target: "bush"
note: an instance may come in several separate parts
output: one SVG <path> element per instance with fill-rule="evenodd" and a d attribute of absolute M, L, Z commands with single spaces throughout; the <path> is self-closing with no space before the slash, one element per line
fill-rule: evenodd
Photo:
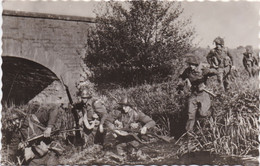
<path fill-rule="evenodd" d="M 170 73 L 171 69 L 179 65 L 175 60 L 179 58 L 191 48 L 194 35 L 194 30 L 191 26 L 189 19 L 180 18 L 183 10 L 179 2 L 145 1 L 132 1 L 121 3 L 112 1 L 108 3 L 104 13 L 97 13 L 96 24 L 89 32 L 86 57 L 85 61 L 87 65 L 91 67 L 95 74 L 95 81 L 98 85 L 107 84 L 117 84 L 126 87 L 134 86 L 146 83 L 157 82 L 161 82 L 165 80 Z"/>

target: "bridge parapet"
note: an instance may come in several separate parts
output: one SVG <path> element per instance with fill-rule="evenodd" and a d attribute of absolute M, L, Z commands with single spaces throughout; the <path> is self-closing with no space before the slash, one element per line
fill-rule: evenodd
<path fill-rule="evenodd" d="M 94 20 L 93 18 L 78 17 L 70 16 L 56 15 L 37 13 L 32 13 L 9 11 L 3 11 L 3 37 L 2 39 L 3 43 L 2 47 L 3 51 L 2 57 L 9 56 L 23 58 L 35 62 L 44 66 L 53 72 L 58 78 L 63 77 L 64 81 L 69 87 L 74 98 L 75 98 L 76 88 L 76 84 L 80 77 L 83 71 L 80 65 L 82 62 L 81 56 L 84 51 L 87 37 L 87 29 L 93 26 Z"/>

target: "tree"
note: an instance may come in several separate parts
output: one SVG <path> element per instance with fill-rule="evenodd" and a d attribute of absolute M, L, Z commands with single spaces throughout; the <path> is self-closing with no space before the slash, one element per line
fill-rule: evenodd
<path fill-rule="evenodd" d="M 86 64 L 95 72 L 95 82 L 99 84 L 105 83 L 115 83 L 124 86 L 128 86 L 140 84 L 147 82 L 162 82 L 170 73 L 171 69 L 178 65 L 172 62 L 177 59 L 191 48 L 194 34 L 194 30 L 190 25 L 190 19 L 179 18 L 184 11 L 179 2 L 145 1 L 115 2 L 111 1 L 107 3 L 104 14 L 97 13 L 96 22 L 94 28 L 90 30 L 88 38 L 86 58 L 85 59 Z"/>

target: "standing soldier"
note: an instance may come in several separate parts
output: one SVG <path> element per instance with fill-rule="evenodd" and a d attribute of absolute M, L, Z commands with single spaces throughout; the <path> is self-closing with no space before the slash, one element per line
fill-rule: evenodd
<path fill-rule="evenodd" d="M 24 151 L 24 156 L 25 162 L 22 164 L 37 165 L 55 165 L 59 164 L 57 156 L 63 150 L 59 143 L 52 138 L 51 135 L 55 127 L 56 119 L 57 121 L 57 116 L 61 108 L 53 103 L 48 105 L 38 107 L 34 114 L 27 115 L 25 119 L 23 124 L 21 124 L 20 130 L 21 141 L 22 141 L 19 145 L 19 149 Z M 56 147 L 59 146 L 59 148 Z"/>
<path fill-rule="evenodd" d="M 132 138 L 127 138 L 128 134 L 122 131 L 129 129 L 129 131 L 138 129 L 139 130 L 141 135 L 145 135 L 146 134 L 148 129 L 155 127 L 155 121 L 151 118 L 139 110 L 135 109 L 129 102 L 128 104 L 127 98 L 123 98 L 121 102 L 117 103 L 119 104 L 119 108 L 113 112 L 112 119 L 113 125 L 110 125 L 110 129 L 111 127 L 115 132 L 113 134 L 116 139 L 116 150 L 118 155 L 123 156 L 125 155 L 127 146 L 129 145 L 132 147 L 136 147 L 140 144 L 139 143 L 135 138 L 131 137 Z"/>
<path fill-rule="evenodd" d="M 83 90 L 82 90 L 80 94 L 81 100 L 80 102 L 73 105 L 73 108 L 77 110 L 80 117 L 79 120 L 79 125 L 82 126 L 83 124 L 84 132 L 85 146 L 88 144 L 92 144 L 96 141 L 101 141 L 97 143 L 102 143 L 102 138 L 96 138 L 97 140 L 93 140 L 95 139 L 94 137 L 100 136 L 101 137 L 104 132 L 104 123 L 107 117 L 107 111 L 103 103 L 98 99 L 93 97 L 93 93 L 91 90 L 85 89 Z M 97 129 L 95 126 L 98 126 L 98 131 Z"/>
<path fill-rule="evenodd" d="M 181 79 L 179 84 L 178 87 L 182 85 L 184 86 L 184 83 L 190 87 L 191 95 L 189 96 L 188 103 L 188 120 L 186 124 L 186 130 L 188 131 L 192 131 L 195 123 L 197 110 L 198 112 L 199 110 L 200 116 L 205 117 L 210 115 L 211 114 L 209 110 L 209 109 L 211 105 L 211 101 L 209 95 L 210 94 L 215 95 L 207 90 L 206 91 L 206 86 L 205 84 L 207 80 L 208 76 L 212 76 L 217 74 L 216 71 L 202 66 L 196 56 L 192 54 L 188 54 L 188 56 L 186 62 L 189 66 L 180 76 Z"/>
<path fill-rule="evenodd" d="M 229 84 L 227 78 L 228 80 L 228 75 L 230 74 L 233 63 L 233 61 L 232 57 L 229 52 L 227 48 L 224 47 L 224 39 L 220 37 L 218 37 L 212 42 L 214 42 L 216 47 L 211 50 L 207 56 L 207 60 L 210 65 L 210 67 L 218 71 L 217 77 L 220 84 L 221 88 L 223 91 L 227 90 Z"/>
<path fill-rule="evenodd" d="M 250 77 L 254 76 L 257 72 L 258 65 L 258 61 L 253 52 L 253 47 L 251 46 L 247 46 L 245 47 L 246 51 L 247 52 L 243 53 L 243 64 Z"/>

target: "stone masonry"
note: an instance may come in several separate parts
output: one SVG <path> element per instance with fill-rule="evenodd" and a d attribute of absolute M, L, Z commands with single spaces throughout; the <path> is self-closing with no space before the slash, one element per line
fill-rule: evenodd
<path fill-rule="evenodd" d="M 82 68 L 83 62 L 80 56 L 84 55 L 88 28 L 94 25 L 94 21 L 90 18 L 67 16 L 33 13 L 18 12 L 12 11 L 3 11 L 3 23 L 2 27 L 3 31 L 3 35 L 2 39 L 3 43 L 2 47 L 3 51 L 2 58 L 6 56 L 23 58 L 38 63 L 51 70 L 58 78 L 62 77 L 65 83 L 68 85 L 72 95 L 75 99 L 76 89 L 76 84 L 83 72 Z"/>

